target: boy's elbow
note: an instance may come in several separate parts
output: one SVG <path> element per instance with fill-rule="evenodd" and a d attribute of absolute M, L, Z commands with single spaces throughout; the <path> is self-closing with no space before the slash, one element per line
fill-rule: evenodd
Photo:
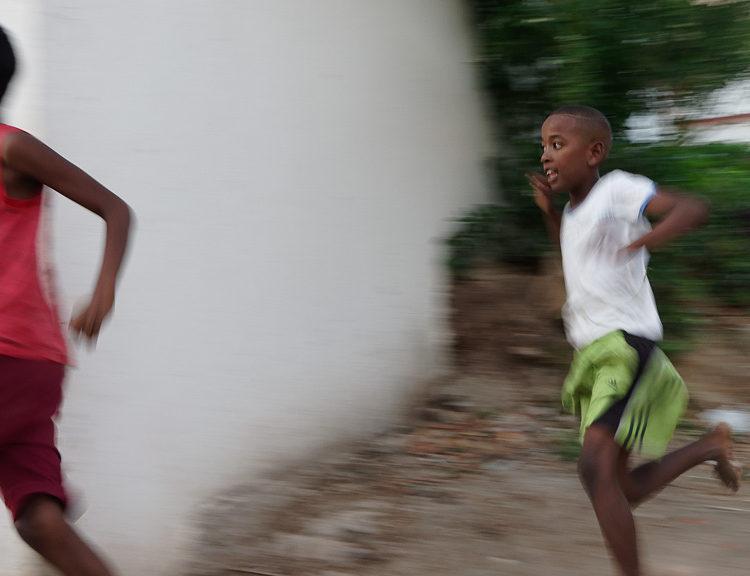
<path fill-rule="evenodd" d="M 696 220 L 698 226 L 703 226 L 709 221 L 711 213 L 711 204 L 706 198 L 700 197 L 696 199 Z"/>
<path fill-rule="evenodd" d="M 708 200 L 702 197 L 692 196 L 684 198 L 687 201 L 683 201 L 681 211 L 681 217 L 690 229 L 705 225 L 709 221 L 711 210 L 711 206 Z"/>
<path fill-rule="evenodd" d="M 103 211 L 102 216 L 108 225 L 114 225 L 122 229 L 129 230 L 135 219 L 132 209 L 125 201 L 118 197 L 113 195 L 113 199 L 108 204 Z"/>
<path fill-rule="evenodd" d="M 135 216 L 133 211 L 131 207 L 124 201 L 122 201 L 122 209 L 124 214 L 124 218 L 129 228 L 133 224 L 135 220 Z"/>

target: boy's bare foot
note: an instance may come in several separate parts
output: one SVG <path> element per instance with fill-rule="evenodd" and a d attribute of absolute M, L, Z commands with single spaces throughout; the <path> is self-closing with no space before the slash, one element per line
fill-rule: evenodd
<path fill-rule="evenodd" d="M 736 492 L 739 489 L 741 476 L 741 471 L 731 463 L 732 449 L 731 431 L 729 425 L 721 421 L 710 434 L 717 441 L 717 455 L 715 456 L 716 464 L 714 468 L 716 473 L 721 481 L 729 488 Z"/>

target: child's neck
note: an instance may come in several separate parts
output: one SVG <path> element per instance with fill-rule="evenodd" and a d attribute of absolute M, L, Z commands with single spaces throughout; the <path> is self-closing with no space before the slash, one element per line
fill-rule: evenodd
<path fill-rule="evenodd" d="M 593 187 L 600 178 L 598 170 L 594 171 L 590 177 L 579 186 L 569 191 L 570 203 L 570 207 L 574 208 L 585 200 Z"/>

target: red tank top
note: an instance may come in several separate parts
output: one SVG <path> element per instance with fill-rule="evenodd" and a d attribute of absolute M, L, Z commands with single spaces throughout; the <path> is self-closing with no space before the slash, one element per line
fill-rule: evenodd
<path fill-rule="evenodd" d="M 47 261 L 46 245 L 42 219 L 43 197 L 42 191 L 32 198 L 23 200 L 11 198 L 7 195 L 2 179 L 2 164 L 0 161 L 0 354 L 19 358 L 44 359 L 66 364 L 68 360 L 66 344 L 58 317 L 54 297 L 52 270 Z M 5 135 L 18 129 L 0 123 L 0 150 Z"/>

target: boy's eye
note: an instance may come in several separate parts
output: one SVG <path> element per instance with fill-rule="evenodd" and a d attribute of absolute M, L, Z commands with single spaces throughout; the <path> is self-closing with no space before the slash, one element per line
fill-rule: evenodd
<path fill-rule="evenodd" d="M 553 144 L 554 149 L 558 150 L 561 149 L 562 145 L 562 143 L 558 141 L 557 141 L 553 143 Z"/>

